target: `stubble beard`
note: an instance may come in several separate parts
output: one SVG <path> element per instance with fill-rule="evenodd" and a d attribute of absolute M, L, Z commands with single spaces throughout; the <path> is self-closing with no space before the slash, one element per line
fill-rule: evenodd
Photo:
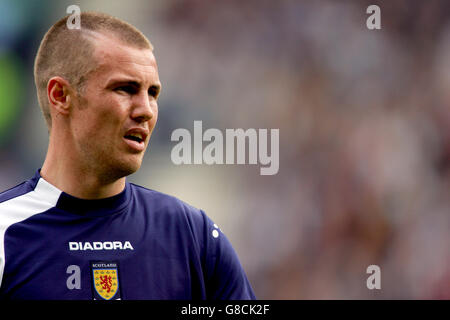
<path fill-rule="evenodd" d="M 83 150 L 84 166 L 87 171 L 91 172 L 102 185 L 105 185 L 113 183 L 120 179 L 138 171 L 141 166 L 143 158 L 143 154 L 134 154 L 130 155 L 126 154 L 122 155 L 111 146 L 111 147 L 99 150 L 94 148 L 89 150 Z M 92 150 L 97 150 L 99 151 L 92 152 Z"/>

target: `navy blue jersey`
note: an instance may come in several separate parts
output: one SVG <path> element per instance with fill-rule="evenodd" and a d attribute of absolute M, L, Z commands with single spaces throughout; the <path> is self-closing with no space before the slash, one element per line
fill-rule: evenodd
<path fill-rule="evenodd" d="M 129 183 L 121 193 L 113 197 L 97 200 L 85 200 L 74 197 L 56 188 L 41 177 L 38 170 L 33 178 L 0 195 L 0 297 L 4 299 L 148 299 L 255 299 L 254 293 L 235 252 L 227 238 L 205 213 L 173 197 Z"/>

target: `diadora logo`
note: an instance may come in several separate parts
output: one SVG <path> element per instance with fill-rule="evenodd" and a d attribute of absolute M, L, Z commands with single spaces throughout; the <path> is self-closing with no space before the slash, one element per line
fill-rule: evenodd
<path fill-rule="evenodd" d="M 103 242 L 69 242 L 69 250 L 73 251 L 96 250 L 134 250 L 134 249 L 129 241 L 122 242 L 120 241 L 107 241 Z"/>

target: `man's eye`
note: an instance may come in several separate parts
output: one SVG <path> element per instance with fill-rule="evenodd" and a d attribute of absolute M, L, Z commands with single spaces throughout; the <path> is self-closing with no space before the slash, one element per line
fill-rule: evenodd
<path fill-rule="evenodd" d="M 158 88 L 154 87 L 151 87 L 148 91 L 148 95 L 153 97 L 157 98 L 159 94 L 159 92 Z"/>
<path fill-rule="evenodd" d="M 113 90 L 118 91 L 122 91 L 129 94 L 133 94 L 137 91 L 131 86 L 121 86 L 116 88 Z"/>

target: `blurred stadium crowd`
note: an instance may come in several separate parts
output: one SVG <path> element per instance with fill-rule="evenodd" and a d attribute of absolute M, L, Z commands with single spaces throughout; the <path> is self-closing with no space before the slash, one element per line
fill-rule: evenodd
<path fill-rule="evenodd" d="M 150 188 L 176 195 L 188 202 L 204 209 L 218 223 L 236 248 L 259 299 L 450 299 L 450 1 L 341 1 L 250 0 L 246 1 L 161 0 L 156 1 L 77 1 L 82 10 L 98 10 L 118 16 L 140 28 L 153 42 L 163 84 L 158 124 L 142 170 L 131 179 Z M 0 190 L 11 187 L 30 177 L 43 161 L 47 144 L 47 132 L 37 104 L 32 75 L 33 59 L 43 33 L 64 13 L 70 1 L 17 2 L 0 0 Z M 170 134 L 176 128 L 183 127 L 192 130 L 193 120 L 203 120 L 205 126 L 213 128 L 280 128 L 280 170 L 276 176 L 261 176 L 255 166 L 174 166 L 170 161 Z M 365 9 L 371 4 L 378 4 L 381 9 L 382 30 L 367 30 Z M 381 290 L 368 290 L 366 269 L 371 263 L 381 267 Z"/>

